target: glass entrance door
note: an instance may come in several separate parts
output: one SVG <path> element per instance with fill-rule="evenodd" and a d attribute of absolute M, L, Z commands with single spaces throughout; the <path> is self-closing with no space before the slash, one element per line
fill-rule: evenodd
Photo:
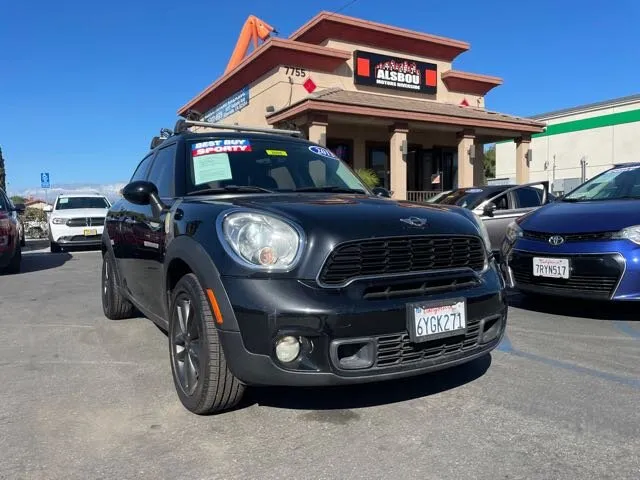
<path fill-rule="evenodd" d="M 457 149 L 450 147 L 436 147 L 424 151 L 422 158 L 424 163 L 423 190 L 440 191 L 450 190 L 457 187 Z"/>
<path fill-rule="evenodd" d="M 383 187 L 386 189 L 390 189 L 390 178 L 389 163 L 390 151 L 389 144 L 383 145 L 370 145 L 367 149 L 367 167 L 374 171 L 380 180 L 379 186 Z"/>

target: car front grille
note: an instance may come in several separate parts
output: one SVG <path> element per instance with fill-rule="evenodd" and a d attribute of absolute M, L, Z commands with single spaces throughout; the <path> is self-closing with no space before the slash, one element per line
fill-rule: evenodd
<path fill-rule="evenodd" d="M 103 226 L 105 221 L 105 217 L 80 217 L 76 218 L 72 218 L 66 221 L 66 225 L 72 227 L 86 227 L 99 226 Z"/>
<path fill-rule="evenodd" d="M 480 320 L 468 320 L 467 330 L 465 334 L 421 343 L 412 343 L 407 332 L 376 337 L 377 349 L 377 355 L 374 367 L 382 368 L 413 363 L 470 350 L 476 346 L 479 338 Z M 485 325 L 489 326 L 501 317 L 497 316 L 485 320 Z"/>
<path fill-rule="evenodd" d="M 411 237 L 396 237 L 351 241 L 338 245 L 329 256 L 322 269 L 318 279 L 323 284 L 333 286 L 344 284 L 350 280 L 362 277 L 424 272 L 466 267 L 478 271 L 483 269 L 485 262 L 485 250 L 480 237 L 446 236 L 415 236 Z"/>
<path fill-rule="evenodd" d="M 600 299 L 608 299 L 613 293 L 624 270 L 624 259 L 618 254 L 584 255 L 559 255 L 535 254 L 515 251 L 510 259 L 509 264 L 517 287 L 538 289 L 543 292 L 550 290 L 560 293 L 573 294 Z M 542 277 L 533 275 L 533 256 L 552 258 L 568 258 L 570 263 L 570 274 L 568 279 Z"/>
<path fill-rule="evenodd" d="M 558 235 L 562 237 L 565 242 L 597 241 L 610 240 L 615 232 L 602 232 L 582 233 L 562 234 L 538 232 L 525 230 L 523 233 L 523 238 L 548 242 L 550 237 Z"/>

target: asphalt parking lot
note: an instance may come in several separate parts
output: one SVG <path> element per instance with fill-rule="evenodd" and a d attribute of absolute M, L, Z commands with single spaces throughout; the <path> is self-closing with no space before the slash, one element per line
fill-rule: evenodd
<path fill-rule="evenodd" d="M 53 254 L 37 250 L 24 253 L 23 274 L 0 277 L 0 385 L 0 479 L 233 479 L 337 479 L 636 479 L 640 477 L 640 319 L 637 307 L 625 309 L 563 301 L 532 303 L 514 294 L 507 337 L 495 352 L 468 365 L 440 373 L 396 382 L 326 390 L 254 389 L 238 411 L 202 418 L 185 411 L 175 393 L 170 370 L 166 335 L 145 318 L 112 322 L 103 317 L 100 301 L 100 253 L 92 251 Z"/>

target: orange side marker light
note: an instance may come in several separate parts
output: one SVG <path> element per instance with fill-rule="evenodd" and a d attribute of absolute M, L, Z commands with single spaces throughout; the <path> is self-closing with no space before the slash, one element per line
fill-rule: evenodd
<path fill-rule="evenodd" d="M 217 324 L 223 324 L 223 318 L 218 304 L 214 294 L 211 289 L 206 289 L 207 296 L 208 298 Z"/>

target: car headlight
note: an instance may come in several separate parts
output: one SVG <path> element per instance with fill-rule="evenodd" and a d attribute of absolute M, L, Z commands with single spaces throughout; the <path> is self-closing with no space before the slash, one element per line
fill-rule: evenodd
<path fill-rule="evenodd" d="M 66 219 L 65 218 L 61 218 L 57 217 L 51 220 L 52 223 L 58 225 L 64 224 L 66 223 Z"/>
<path fill-rule="evenodd" d="M 474 215 L 478 229 L 485 245 L 486 250 L 491 253 L 491 243 L 488 231 L 481 217 L 474 213 Z"/>
<path fill-rule="evenodd" d="M 506 238 L 509 242 L 510 243 L 514 243 L 518 238 L 522 237 L 522 230 L 519 226 L 515 221 L 513 221 L 507 226 L 506 233 Z"/>
<path fill-rule="evenodd" d="M 247 264 L 251 267 L 270 271 L 277 270 L 288 270 L 292 268 L 297 260 L 302 246 L 302 233 L 295 228 L 289 223 L 269 215 L 242 211 L 228 214 L 224 218 L 221 225 L 222 241 L 227 243 L 242 262 Z"/>
<path fill-rule="evenodd" d="M 631 226 L 623 229 L 617 233 L 613 234 L 612 238 L 617 239 L 626 239 L 631 241 L 639 245 L 640 245 L 640 224 L 635 226 Z"/>

